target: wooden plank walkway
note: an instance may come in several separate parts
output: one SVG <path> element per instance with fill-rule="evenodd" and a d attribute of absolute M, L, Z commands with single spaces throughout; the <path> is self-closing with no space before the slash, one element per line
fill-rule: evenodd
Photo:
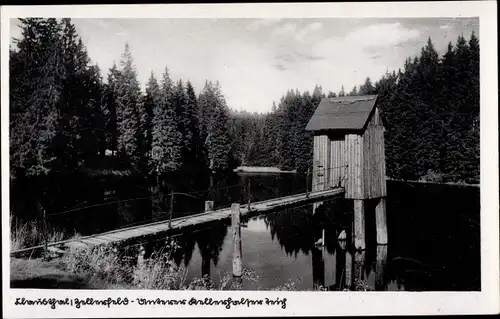
<path fill-rule="evenodd" d="M 230 207 L 208 212 L 172 219 L 170 228 L 168 220 L 164 220 L 152 223 L 124 228 L 93 235 L 48 244 L 49 250 L 55 253 L 60 253 L 66 249 L 73 246 L 93 246 L 116 243 L 153 235 L 160 233 L 178 233 L 184 231 L 188 228 L 196 227 L 205 224 L 225 220 L 231 218 L 231 210 Z M 250 204 L 250 211 L 247 204 L 241 206 L 241 214 L 243 218 L 259 215 L 287 208 L 291 208 L 306 204 L 327 200 L 343 195 L 345 192 L 344 188 L 335 188 L 327 190 L 312 192 L 308 196 L 304 193 L 277 198 L 253 203 Z M 11 252 L 11 256 L 15 257 L 27 255 L 44 249 L 44 245 L 40 245 Z"/>

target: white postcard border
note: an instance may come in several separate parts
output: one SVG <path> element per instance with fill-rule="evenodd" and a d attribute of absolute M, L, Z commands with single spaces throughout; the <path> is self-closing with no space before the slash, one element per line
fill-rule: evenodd
<path fill-rule="evenodd" d="M 245 4 L 191 5 L 63 6 L 13 6 L 1 8 L 1 67 L 1 109 L 2 207 L 3 277 L 2 284 L 4 317 L 15 318 L 48 317 L 101 317 L 240 316 L 327 315 L 455 314 L 499 313 L 499 231 L 498 180 L 498 105 L 496 1 L 464 2 L 369 3 Z M 42 17 L 105 18 L 265 18 L 364 17 L 368 18 L 397 17 L 479 17 L 480 61 L 480 85 L 481 172 L 481 292 L 313 292 L 239 291 L 235 292 L 110 290 L 58 290 L 10 289 L 9 242 L 9 168 L 8 91 L 9 18 L 32 16 Z M 206 297 L 217 299 L 239 299 L 286 298 L 286 309 L 276 306 L 233 306 L 229 310 L 221 306 L 140 306 L 136 303 L 123 306 L 74 308 L 61 306 L 53 310 L 46 306 L 19 307 L 14 305 L 17 296 L 33 299 L 42 297 L 67 298 L 134 298 L 202 299 Z"/>

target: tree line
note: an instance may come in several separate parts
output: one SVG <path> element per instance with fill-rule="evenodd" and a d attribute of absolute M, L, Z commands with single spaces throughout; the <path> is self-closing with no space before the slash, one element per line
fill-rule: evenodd
<path fill-rule="evenodd" d="M 103 174 L 110 171 L 131 172 L 154 178 L 164 184 L 181 177 L 192 182 L 202 173 L 224 174 L 228 170 L 230 159 L 229 110 L 219 83 L 206 82 L 204 87 L 197 96 L 190 81 L 172 80 L 167 66 L 159 78 L 152 72 L 143 93 L 129 45 L 126 44 L 118 65 L 114 64 L 107 72 L 107 82 L 103 81 L 99 67 L 91 64 L 87 52 L 70 19 L 50 19 L 30 18 L 20 20 L 22 32 L 20 39 L 14 39 L 15 47 L 10 49 L 10 149 L 11 177 L 16 178 L 48 176 L 95 172 Z"/>
<path fill-rule="evenodd" d="M 304 130 L 322 97 L 377 94 L 385 125 L 387 172 L 390 177 L 403 179 L 442 178 L 447 180 L 477 182 L 479 178 L 479 41 L 473 32 L 468 41 L 461 35 L 440 58 L 430 39 L 418 57 L 408 58 L 402 70 L 387 73 L 374 83 L 369 79 L 346 94 L 343 87 L 338 93 L 330 91 L 325 95 L 322 87 L 316 86 L 312 93 L 289 89 L 267 115 L 230 110 L 219 83 L 207 81 L 197 95 L 190 81 L 172 80 L 167 66 L 161 75 L 151 74 L 143 93 L 130 49 L 126 44 L 118 64 L 107 70 L 105 82 L 99 66 L 91 64 L 87 52 L 70 19 L 20 19 L 22 34 L 10 51 L 10 159 L 12 177 L 67 175 L 110 170 L 134 172 L 168 185 L 174 179 L 187 180 L 197 186 L 199 176 L 223 176 L 237 165 L 275 166 L 305 172 L 312 164 L 312 133 Z"/>
<path fill-rule="evenodd" d="M 430 38 L 417 57 L 407 58 L 403 68 L 397 71 L 387 72 L 374 84 L 369 77 L 360 86 L 354 86 L 350 92 L 346 93 L 343 86 L 338 93 L 329 91 L 326 95 L 320 86 L 316 86 L 311 94 L 307 91 L 302 93 L 297 90 L 291 90 L 284 94 L 278 104 L 274 104 L 270 113 L 262 115 L 239 112 L 233 119 L 232 129 L 234 133 L 233 151 L 238 159 L 246 165 L 273 166 L 305 172 L 312 164 L 313 137 L 310 132 L 305 131 L 305 127 L 321 99 L 325 97 L 340 97 L 348 95 L 367 95 L 376 94 L 386 130 L 385 136 L 387 175 L 395 179 L 414 180 L 421 179 L 445 182 L 449 181 L 458 182 L 479 183 L 479 40 L 473 32 L 468 41 L 461 34 L 454 45 L 450 42 L 445 55 L 439 56 Z"/>

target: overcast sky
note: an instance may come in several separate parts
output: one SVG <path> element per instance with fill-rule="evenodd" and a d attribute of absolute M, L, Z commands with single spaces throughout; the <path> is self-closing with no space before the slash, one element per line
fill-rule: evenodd
<path fill-rule="evenodd" d="M 329 89 L 337 93 L 343 84 L 346 91 L 363 82 L 367 76 L 376 81 L 385 71 L 401 68 L 406 57 L 417 55 L 430 36 L 440 54 L 444 51 L 449 41 L 455 42 L 458 35 L 462 34 L 468 39 L 473 30 L 479 35 L 479 19 L 460 18 L 454 19 L 372 19 L 331 18 L 327 19 L 72 19 L 87 48 L 90 58 L 101 67 L 105 77 L 114 60 L 118 63 L 126 41 L 130 45 L 141 84 L 145 84 L 152 70 L 159 77 L 167 65 L 173 79 L 191 80 L 198 94 L 206 80 L 219 81 L 229 106 L 234 109 L 245 109 L 249 111 L 266 112 L 270 110 L 273 100 L 277 101 L 289 89 L 312 90 L 315 84 L 321 85 L 326 93 Z M 19 36 L 18 20 L 12 19 L 11 24 L 11 36 Z"/>

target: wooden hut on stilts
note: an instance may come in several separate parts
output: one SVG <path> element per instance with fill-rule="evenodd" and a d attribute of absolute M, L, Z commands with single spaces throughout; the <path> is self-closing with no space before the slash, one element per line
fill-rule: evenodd
<path fill-rule="evenodd" d="M 354 214 L 354 244 L 357 249 L 365 249 L 365 207 L 367 201 L 375 201 L 375 209 L 378 244 L 387 244 L 386 205 L 386 190 L 384 135 L 384 126 L 377 103 L 377 95 L 369 95 L 365 96 L 349 96 L 333 98 L 323 98 L 305 129 L 314 132 L 314 142 L 312 184 L 312 191 L 318 191 L 334 187 L 345 187 L 345 199 L 353 200 Z"/>

